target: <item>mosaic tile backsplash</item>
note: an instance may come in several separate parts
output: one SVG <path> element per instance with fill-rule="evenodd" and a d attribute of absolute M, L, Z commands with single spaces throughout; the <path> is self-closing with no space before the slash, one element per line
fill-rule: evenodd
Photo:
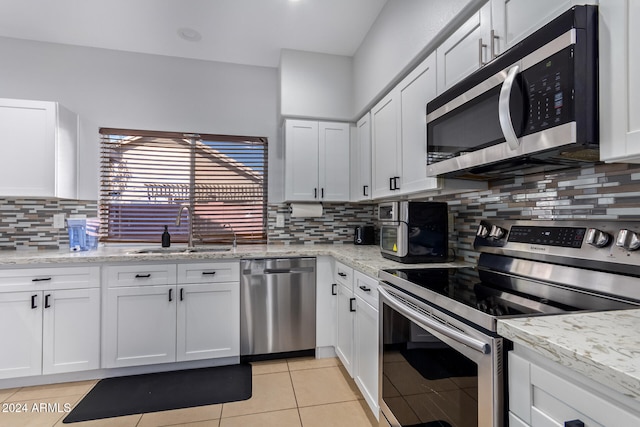
<path fill-rule="evenodd" d="M 508 219 L 585 219 L 590 218 L 640 220 L 640 165 L 622 164 L 600 164 L 556 173 L 532 175 L 492 182 L 488 190 L 454 195 L 431 197 L 423 200 L 446 201 L 454 218 L 454 232 L 450 238 L 451 246 L 459 257 L 474 263 L 477 254 L 471 249 L 477 225 L 481 219 L 496 217 Z M 0 249 L 23 249 L 27 248 L 58 249 L 68 245 L 68 236 L 66 228 L 60 229 L 53 228 L 53 213 L 65 213 L 67 217 L 77 215 L 96 216 L 97 201 L 83 201 L 46 199 L 0 198 Z M 288 204 L 271 204 L 268 208 L 268 233 L 269 243 L 276 244 L 352 243 L 355 225 L 377 224 L 375 203 L 358 204 L 352 203 L 324 203 L 324 215 L 319 218 L 290 218 Z M 276 227 L 276 214 L 283 214 L 285 218 L 285 227 Z"/>
<path fill-rule="evenodd" d="M 53 214 L 64 213 L 67 218 L 75 216 L 93 217 L 97 216 L 97 201 L 84 201 L 41 198 L 34 199 L 14 198 L 0 198 L 0 250 L 31 249 L 59 249 L 69 245 L 68 231 L 66 227 L 59 229 L 53 226 Z"/>

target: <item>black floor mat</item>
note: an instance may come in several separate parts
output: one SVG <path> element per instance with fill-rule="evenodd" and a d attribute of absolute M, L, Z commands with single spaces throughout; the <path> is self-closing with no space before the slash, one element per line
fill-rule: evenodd
<path fill-rule="evenodd" d="M 252 378 L 251 365 L 247 364 L 166 372 L 105 379 L 99 381 L 62 422 L 69 423 L 121 416 L 222 403 L 249 399 L 252 394 Z"/>

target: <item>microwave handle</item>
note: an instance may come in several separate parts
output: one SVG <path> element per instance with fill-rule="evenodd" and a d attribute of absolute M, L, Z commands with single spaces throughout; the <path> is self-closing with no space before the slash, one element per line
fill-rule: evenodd
<path fill-rule="evenodd" d="M 519 65 L 515 65 L 509 69 L 507 76 L 501 88 L 499 98 L 499 103 L 498 107 L 499 111 L 499 122 L 506 141 L 511 150 L 516 150 L 519 146 L 520 143 L 513 127 L 511 118 L 510 105 L 510 97 L 515 79 L 519 71 Z"/>

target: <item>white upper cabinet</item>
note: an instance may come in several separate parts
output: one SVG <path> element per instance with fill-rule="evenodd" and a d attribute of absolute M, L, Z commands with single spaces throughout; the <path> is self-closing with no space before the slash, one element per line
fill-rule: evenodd
<path fill-rule="evenodd" d="M 600 159 L 606 161 L 640 163 L 640 83 L 637 78 L 640 72 L 640 3 L 632 0 L 602 2 L 599 6 L 600 18 L 599 24 L 600 104 Z"/>
<path fill-rule="evenodd" d="M 397 90 L 394 89 L 372 108 L 371 113 L 372 155 L 372 198 L 378 198 L 391 196 L 397 193 L 395 185 L 400 178 L 400 158 L 401 154 L 398 136 L 397 110 L 398 96 Z"/>
<path fill-rule="evenodd" d="M 0 99 L 0 196 L 77 198 L 78 160 L 78 116 L 57 103 L 53 102 L 4 99 Z"/>
<path fill-rule="evenodd" d="M 398 86 L 399 102 L 399 126 L 401 146 L 401 177 L 402 183 L 400 193 L 412 193 L 436 188 L 438 184 L 437 178 L 427 177 L 426 168 L 427 139 L 426 130 L 426 103 L 436 96 L 436 57 L 432 54 L 409 74 Z"/>
<path fill-rule="evenodd" d="M 436 57 L 432 53 L 406 77 L 385 97 L 371 110 L 373 172 L 372 170 L 373 192 L 373 199 L 432 190 L 437 188 L 438 182 L 436 178 L 427 178 L 426 173 L 426 104 L 436 96 Z"/>
<path fill-rule="evenodd" d="M 349 124 L 300 120 L 285 120 L 285 200 L 290 201 L 349 201 L 349 167 L 350 135 Z"/>
<path fill-rule="evenodd" d="M 476 12 L 437 48 L 438 78 L 437 89 L 440 94 L 457 83 L 465 77 L 480 68 L 492 59 L 491 46 L 492 48 L 491 25 L 491 4 L 489 1 Z"/>
<path fill-rule="evenodd" d="M 567 0 L 491 0 L 494 56 L 503 53 L 547 23 L 575 5 L 597 3 L 593 1 Z"/>
<path fill-rule="evenodd" d="M 337 123 L 319 122 L 319 145 L 318 182 L 320 201 L 349 201 L 350 195 L 350 178 L 349 174 L 350 160 L 350 128 L 348 123 Z"/>
<path fill-rule="evenodd" d="M 372 168 L 371 145 L 371 114 L 367 113 L 356 123 L 355 156 L 351 163 L 352 168 L 356 168 L 353 175 L 355 177 L 353 185 L 352 196 L 352 201 L 363 201 L 370 200 L 372 196 L 372 188 L 371 184 L 372 180 L 371 172 Z"/>

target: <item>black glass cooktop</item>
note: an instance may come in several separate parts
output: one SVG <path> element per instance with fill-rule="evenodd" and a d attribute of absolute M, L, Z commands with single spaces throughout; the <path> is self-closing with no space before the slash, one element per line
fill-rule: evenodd
<path fill-rule="evenodd" d="M 546 313 L 555 313 L 578 310 L 577 308 L 568 306 L 532 296 L 503 289 L 490 283 L 482 282 L 476 269 L 471 268 L 447 269 L 430 268 L 426 269 L 397 269 L 385 271 L 416 286 L 446 297 L 450 299 L 487 314 L 498 317 L 505 316 L 522 315 Z M 403 288 L 403 290 L 411 293 L 411 289 Z"/>

